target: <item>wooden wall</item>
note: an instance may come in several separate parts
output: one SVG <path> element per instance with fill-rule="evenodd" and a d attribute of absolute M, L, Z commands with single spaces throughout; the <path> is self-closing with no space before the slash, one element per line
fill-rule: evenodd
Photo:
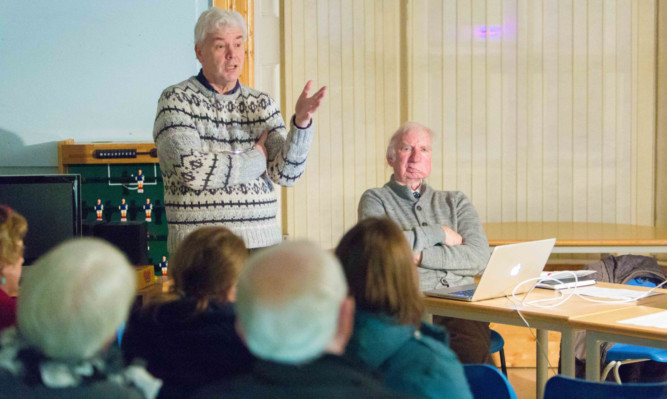
<path fill-rule="evenodd" d="M 584 221 L 654 225 L 656 185 L 656 78 L 657 2 L 653 0 L 384 0 L 285 0 L 283 5 L 285 70 L 283 109 L 291 109 L 307 78 L 329 87 L 328 97 L 316 118 L 316 135 L 305 175 L 293 189 L 287 189 L 284 205 L 285 232 L 294 237 L 306 237 L 333 248 L 344 231 L 355 223 L 358 198 L 366 188 L 383 185 L 390 173 L 383 156 L 389 135 L 405 120 L 416 120 L 431 126 L 439 136 L 434 149 L 431 184 L 437 188 L 464 191 L 471 197 L 483 221 Z"/>

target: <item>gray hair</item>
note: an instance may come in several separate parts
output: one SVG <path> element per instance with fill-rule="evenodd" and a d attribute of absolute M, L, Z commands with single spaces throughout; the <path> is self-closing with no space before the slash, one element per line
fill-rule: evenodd
<path fill-rule="evenodd" d="M 307 241 L 283 242 L 277 246 L 266 249 L 250 257 L 237 285 L 237 315 L 239 323 L 249 349 L 257 357 L 282 363 L 297 364 L 307 362 L 321 355 L 336 334 L 340 307 L 347 295 L 347 285 L 340 263 L 332 254 Z"/>
<path fill-rule="evenodd" d="M 194 32 L 195 36 L 195 44 L 200 44 L 211 31 L 224 27 L 237 27 L 242 29 L 243 35 L 243 40 L 245 43 L 247 36 L 247 28 L 246 23 L 242 15 L 236 11 L 232 10 L 223 10 L 217 7 L 211 7 L 211 8 L 203 12 L 200 16 L 196 24 Z"/>
<path fill-rule="evenodd" d="M 55 359 L 78 360 L 89 358 L 101 350 L 106 342 L 113 337 L 116 330 L 126 319 L 136 291 L 136 276 L 126 258 L 118 249 L 99 239 L 86 238 L 66 241 L 50 251 L 37 261 L 23 283 L 18 299 L 17 324 L 22 335 L 48 357 Z"/>
<path fill-rule="evenodd" d="M 418 122 L 412 121 L 408 121 L 399 127 L 391 137 L 386 151 L 386 158 L 388 163 L 394 162 L 396 155 L 396 143 L 402 136 L 410 131 L 415 130 L 420 130 L 424 131 L 428 133 L 431 140 L 435 139 L 434 138 L 434 132 L 429 128 L 422 124 Z"/>

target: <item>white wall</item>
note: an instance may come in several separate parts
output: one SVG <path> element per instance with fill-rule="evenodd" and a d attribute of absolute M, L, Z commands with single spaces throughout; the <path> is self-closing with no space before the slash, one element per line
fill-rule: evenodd
<path fill-rule="evenodd" d="M 199 68 L 193 49 L 193 29 L 199 14 L 209 7 L 209 0 L 145 0 L 108 2 L 65 0 L 57 2 L 42 0 L 28 2 L 1 0 L 0 5 L 0 174 L 31 170 L 57 170 L 57 141 L 70 138 L 80 141 L 152 141 L 152 128 L 158 97 L 163 89 L 198 72 Z"/>

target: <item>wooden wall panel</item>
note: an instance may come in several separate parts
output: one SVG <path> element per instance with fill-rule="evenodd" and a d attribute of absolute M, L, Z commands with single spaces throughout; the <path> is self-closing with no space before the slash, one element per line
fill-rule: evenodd
<path fill-rule="evenodd" d="M 388 138 L 404 119 L 421 121 L 436 131 L 433 153 L 433 172 L 429 181 L 435 188 L 465 191 L 471 198 L 483 221 L 584 221 L 651 225 L 655 222 L 655 78 L 658 3 L 654 0 L 394 0 L 390 1 L 285 0 L 285 109 L 290 109 L 307 78 L 330 86 L 329 94 L 315 120 L 316 135 L 305 176 L 294 189 L 287 189 L 287 232 L 292 236 L 312 238 L 330 248 L 356 220 L 356 205 L 364 189 L 383 185 L 391 172 L 383 158 Z"/>
<path fill-rule="evenodd" d="M 286 74 L 283 109 L 292 109 L 307 80 L 312 79 L 317 87 L 328 85 L 327 97 L 314 119 L 315 135 L 305 174 L 294 188 L 285 189 L 285 219 L 284 230 L 291 238 L 309 238 L 328 248 L 334 247 L 346 229 L 356 223 L 357 203 L 364 190 L 381 184 L 388 178 L 390 171 L 385 166 L 384 156 L 387 140 L 399 124 L 400 106 L 400 39 L 399 35 L 400 1 L 356 1 L 296 0 L 283 2 L 283 13 L 285 21 L 284 60 Z"/>
<path fill-rule="evenodd" d="M 657 124 L 656 128 L 657 132 L 656 171 L 656 226 L 667 226 L 667 6 L 664 2 L 658 4 L 658 35 L 657 87 L 657 97 L 656 101 L 657 117 Z"/>

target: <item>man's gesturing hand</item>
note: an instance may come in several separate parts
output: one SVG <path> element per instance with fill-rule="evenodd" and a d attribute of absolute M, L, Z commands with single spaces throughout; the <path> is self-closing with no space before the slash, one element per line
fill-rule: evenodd
<path fill-rule="evenodd" d="M 312 80 L 309 80 L 306 84 L 301 94 L 297 100 L 295 107 L 295 124 L 300 128 L 306 128 L 310 123 L 313 115 L 320 105 L 325 95 L 327 86 L 321 88 L 312 96 L 308 98 L 308 94 L 311 89 L 313 84 Z"/>

